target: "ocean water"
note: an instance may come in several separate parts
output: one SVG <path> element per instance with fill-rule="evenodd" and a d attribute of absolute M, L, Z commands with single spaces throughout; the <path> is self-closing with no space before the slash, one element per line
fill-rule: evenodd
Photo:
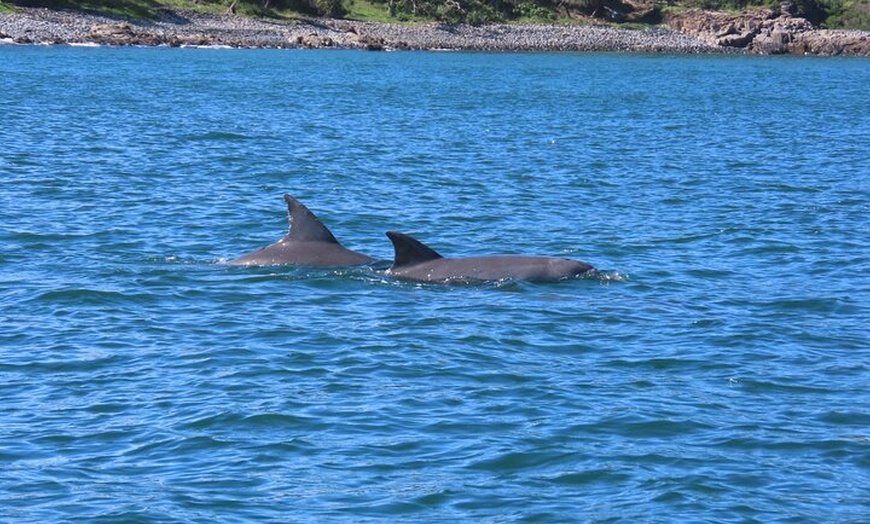
<path fill-rule="evenodd" d="M 8 47 L 0 47 L 0 517 L 3 522 L 866 522 L 870 513 L 870 110 L 870 63 L 867 59 L 576 54 L 522 54 Z M 277 240 L 287 230 L 285 191 L 307 204 L 346 246 L 387 261 L 393 256 L 385 230 L 403 230 L 449 256 L 503 253 L 554 255 L 584 260 L 602 269 L 602 278 L 543 284 L 512 282 L 457 286 L 411 284 L 390 280 L 375 268 L 236 268 L 219 263 Z"/>

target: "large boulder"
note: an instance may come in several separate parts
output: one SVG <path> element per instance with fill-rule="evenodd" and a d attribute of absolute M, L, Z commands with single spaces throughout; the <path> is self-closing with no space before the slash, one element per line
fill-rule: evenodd
<path fill-rule="evenodd" d="M 849 55 L 870 56 L 870 31 L 836 31 L 817 29 L 805 18 L 795 15 L 793 4 L 787 2 L 777 9 L 754 9 L 735 14 L 731 13 L 694 10 L 669 15 L 665 22 L 670 27 L 696 37 L 711 44 L 758 54 L 784 54 Z"/>

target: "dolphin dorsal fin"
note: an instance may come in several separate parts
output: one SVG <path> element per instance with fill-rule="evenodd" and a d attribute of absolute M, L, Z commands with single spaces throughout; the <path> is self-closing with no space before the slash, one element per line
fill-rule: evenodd
<path fill-rule="evenodd" d="M 288 213 L 290 226 L 289 231 L 285 238 L 296 241 L 314 241 L 334 243 L 339 243 L 326 226 L 304 205 L 289 194 L 285 194 L 283 197 L 288 207 Z"/>
<path fill-rule="evenodd" d="M 395 252 L 394 261 L 392 267 L 395 268 L 408 265 L 413 265 L 425 262 L 431 260 L 443 258 L 440 254 L 435 251 L 421 242 L 405 234 L 389 230 L 386 234 L 393 244 Z"/>

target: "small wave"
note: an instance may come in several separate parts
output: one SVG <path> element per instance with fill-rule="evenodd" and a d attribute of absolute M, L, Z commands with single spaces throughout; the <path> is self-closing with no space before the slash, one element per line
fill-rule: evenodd
<path fill-rule="evenodd" d="M 627 282 L 629 279 L 629 275 L 625 273 L 621 273 L 617 271 L 599 271 L 597 275 L 593 277 L 603 284 L 608 284 L 612 282 Z"/>
<path fill-rule="evenodd" d="M 43 292 L 35 298 L 43 301 L 56 302 L 67 302 L 79 305 L 84 304 L 95 304 L 121 300 L 125 300 L 125 294 L 119 291 L 86 289 L 74 289 L 70 289 L 54 290 Z"/>
<path fill-rule="evenodd" d="M 173 255 L 167 255 L 162 257 L 154 256 L 145 258 L 146 263 L 157 264 L 188 265 L 194 265 L 198 266 L 213 265 L 214 261 L 210 260 L 201 260 L 193 257 Z"/>
<path fill-rule="evenodd" d="M 187 136 L 186 138 L 193 141 L 213 141 L 236 140 L 251 140 L 253 137 L 243 134 L 221 131 L 210 131 L 203 134 L 191 135 Z"/>

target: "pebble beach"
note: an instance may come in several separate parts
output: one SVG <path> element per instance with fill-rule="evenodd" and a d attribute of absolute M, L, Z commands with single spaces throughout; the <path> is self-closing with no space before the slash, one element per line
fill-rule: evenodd
<path fill-rule="evenodd" d="M 691 10 L 672 17 L 664 25 L 638 29 L 599 24 L 522 24 L 452 25 L 441 23 L 381 23 L 336 19 L 271 19 L 246 17 L 233 14 L 207 14 L 191 11 L 161 10 L 153 20 L 117 18 L 78 11 L 20 7 L 15 13 L 0 14 L 0 43 L 11 44 L 259 48 L 324 48 L 385 50 L 568 51 L 629 52 L 685 54 L 731 53 L 870 56 L 870 32 L 820 29 L 791 12 L 774 9 L 761 9 L 734 14 Z"/>
<path fill-rule="evenodd" d="M 381 50 L 569 51 L 602 51 L 688 53 L 723 52 L 722 48 L 681 32 L 663 28 L 636 30 L 590 25 L 495 24 L 480 26 L 427 23 L 418 24 L 380 23 L 325 19 L 276 21 L 231 15 L 209 15 L 193 12 L 163 11 L 156 20 L 129 20 L 71 11 L 25 8 L 15 13 L 0 15 L 0 39 L 9 44 L 135 45 L 158 46 L 217 46 L 239 48 L 339 48 Z"/>

